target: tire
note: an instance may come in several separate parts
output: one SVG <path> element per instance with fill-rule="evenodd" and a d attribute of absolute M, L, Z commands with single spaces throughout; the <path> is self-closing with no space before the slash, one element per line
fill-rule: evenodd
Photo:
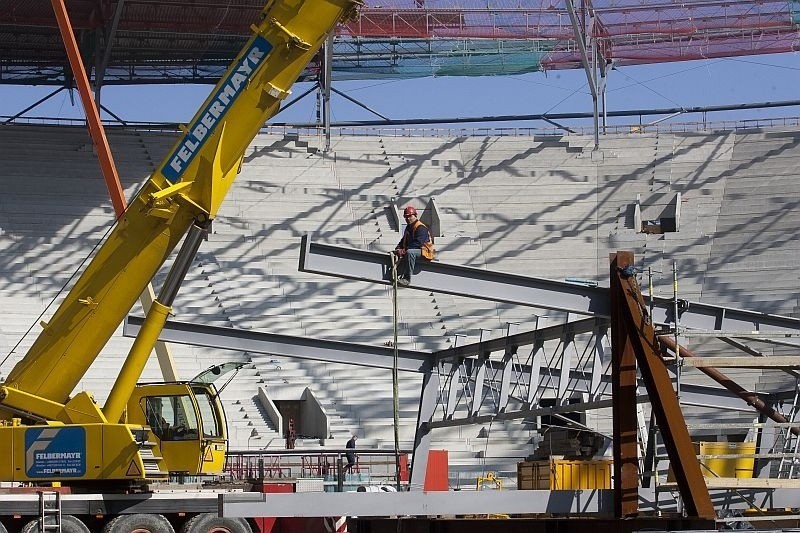
<path fill-rule="evenodd" d="M 181 533 L 253 533 L 251 527 L 245 519 L 239 518 L 234 518 L 220 517 L 216 515 L 207 513 L 194 516 L 185 523 L 181 529 Z"/>
<path fill-rule="evenodd" d="M 174 529 L 167 519 L 163 515 L 157 514 L 132 514 L 128 515 L 120 515 L 108 522 L 103 529 L 103 533 L 175 533 Z"/>
<path fill-rule="evenodd" d="M 5 526 L 1 523 L 0 524 L 0 533 L 8 533 L 8 531 Z"/>
<path fill-rule="evenodd" d="M 82 521 L 75 517 L 70 515 L 63 515 L 61 521 L 61 529 L 62 533 L 90 533 L 89 528 Z M 34 519 L 24 526 L 21 533 L 41 533 L 41 530 L 38 519 Z M 55 521 L 53 517 L 46 517 L 46 524 L 55 524 Z M 5 528 L 0 530 L 1 532 L 6 532 Z"/>

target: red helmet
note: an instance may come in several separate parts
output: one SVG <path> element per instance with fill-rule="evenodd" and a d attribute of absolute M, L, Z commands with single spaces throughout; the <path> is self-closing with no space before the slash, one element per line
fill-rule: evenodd
<path fill-rule="evenodd" d="M 410 216 L 412 215 L 417 216 L 417 211 L 413 206 L 409 206 L 404 209 L 403 214 L 404 217 Z"/>

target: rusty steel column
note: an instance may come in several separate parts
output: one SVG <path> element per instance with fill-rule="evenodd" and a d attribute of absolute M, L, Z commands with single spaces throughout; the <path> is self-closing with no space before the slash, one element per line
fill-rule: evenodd
<path fill-rule="evenodd" d="M 610 317 L 612 352 L 613 443 L 614 499 L 615 516 L 620 519 L 638 514 L 638 462 L 636 392 L 637 385 L 636 358 L 625 320 L 625 302 L 623 298 L 617 266 L 620 262 L 624 265 L 633 263 L 633 255 L 629 251 L 611 255 Z"/>
<path fill-rule="evenodd" d="M 612 296 L 615 291 L 621 302 L 619 307 L 627 329 L 627 335 L 633 347 L 654 413 L 656 417 L 687 514 L 692 517 L 714 519 L 716 514 L 692 444 L 678 400 L 661 354 L 657 337 L 647 314 L 646 307 L 635 276 L 622 271 L 627 267 L 633 267 L 633 253 L 618 252 L 615 270 L 612 262 L 611 283 Z"/>

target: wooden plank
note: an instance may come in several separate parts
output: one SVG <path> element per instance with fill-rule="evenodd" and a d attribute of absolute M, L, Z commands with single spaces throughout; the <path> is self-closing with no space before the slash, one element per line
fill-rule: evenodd
<path fill-rule="evenodd" d="M 704 368 L 709 367 L 724 368 L 800 368 L 800 356 L 774 356 L 762 357 L 740 356 L 732 356 L 730 357 L 690 357 L 681 359 L 681 364 L 685 367 Z"/>
<path fill-rule="evenodd" d="M 705 478 L 706 484 L 709 490 L 716 489 L 800 489 L 800 479 L 781 479 L 759 478 L 715 478 Z M 677 482 L 659 484 L 658 490 L 674 490 L 678 488 Z"/>

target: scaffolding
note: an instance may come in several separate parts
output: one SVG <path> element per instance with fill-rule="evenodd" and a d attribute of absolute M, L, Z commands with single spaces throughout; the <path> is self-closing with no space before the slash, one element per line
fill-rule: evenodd
<path fill-rule="evenodd" d="M 573 3 L 579 31 L 575 31 L 568 3 L 562 0 L 368 0 L 355 19 L 340 27 L 334 46 L 333 79 L 411 78 L 420 76 L 516 74 L 538 70 L 581 68 L 582 60 L 581 45 L 595 44 L 598 57 L 617 66 L 796 51 L 800 45 L 800 0 L 685 0 L 581 0 Z M 263 4 L 262 0 L 243 0 L 232 5 L 220 0 L 192 4 L 180 0 L 70 1 L 70 14 L 86 58 L 97 57 L 92 66 L 105 84 L 214 82 L 239 49 L 249 31 L 247 21 L 256 19 Z M 0 13 L 0 83 L 64 85 L 70 77 L 54 17 L 47 2 L 22 0 Z M 317 62 L 304 73 L 306 79 L 314 78 L 320 67 Z"/>

